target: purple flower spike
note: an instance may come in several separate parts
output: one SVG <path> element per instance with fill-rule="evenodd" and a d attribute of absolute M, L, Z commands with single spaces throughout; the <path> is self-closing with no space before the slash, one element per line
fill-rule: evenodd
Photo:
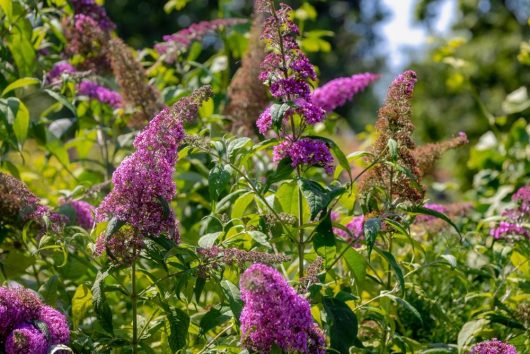
<path fill-rule="evenodd" d="M 333 157 L 328 147 L 324 141 L 310 138 L 304 138 L 294 141 L 288 139 L 275 146 L 273 152 L 273 160 L 277 162 L 285 158 L 290 158 L 292 167 L 295 168 L 302 165 L 317 166 L 323 167 L 328 174 L 332 174 L 334 170 Z"/>
<path fill-rule="evenodd" d="M 44 354 L 48 353 L 48 343 L 44 334 L 40 332 L 37 328 L 30 324 L 25 323 L 16 327 L 8 336 L 5 343 L 5 348 L 6 354 L 19 354 L 23 353 L 40 354 Z"/>
<path fill-rule="evenodd" d="M 254 264 L 243 273 L 240 281 L 241 295 L 244 305 L 240 318 L 241 322 L 242 340 L 244 346 L 249 349 L 264 353 L 269 352 L 275 344 L 285 352 L 292 352 L 325 354 L 325 339 L 324 334 L 313 321 L 308 301 L 298 295 L 282 276 L 279 272 L 268 266 L 261 264 Z"/>
<path fill-rule="evenodd" d="M 364 73 L 360 74 L 357 74 L 350 77 L 343 77 L 335 79 L 318 88 L 312 93 L 311 98 L 312 103 L 320 107 L 326 112 L 330 112 L 343 105 L 354 97 L 358 93 L 364 90 L 370 84 L 379 78 L 379 75 L 371 73 Z"/>
<path fill-rule="evenodd" d="M 511 345 L 496 339 L 493 339 L 476 344 L 471 350 L 470 354 L 517 354 L 515 347 Z"/>
<path fill-rule="evenodd" d="M 114 108 L 120 107 L 122 102 L 122 97 L 118 92 L 110 90 L 93 82 L 84 80 L 78 86 L 78 92 L 80 95 L 84 95 L 108 105 Z"/>

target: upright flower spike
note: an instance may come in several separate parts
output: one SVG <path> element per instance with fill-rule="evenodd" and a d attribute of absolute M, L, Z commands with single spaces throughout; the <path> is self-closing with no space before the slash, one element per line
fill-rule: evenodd
<path fill-rule="evenodd" d="M 516 207 L 510 208 L 503 211 L 502 216 L 506 219 L 499 223 L 496 227 L 490 229 L 490 235 L 496 239 L 508 238 L 513 240 L 526 239 L 530 239 L 530 229 L 528 225 L 530 222 L 530 186 L 524 186 L 517 190 L 516 192 L 512 197 L 513 202 L 517 203 Z"/>
<path fill-rule="evenodd" d="M 174 213 L 167 205 L 175 196 L 176 188 L 172 178 L 177 155 L 177 149 L 185 135 L 183 123 L 195 117 L 202 102 L 212 95 L 209 87 L 203 87 L 193 92 L 191 96 L 183 98 L 173 106 L 162 110 L 136 138 L 134 142 L 135 152 L 124 160 L 113 174 L 112 181 L 114 185 L 114 189 L 101 203 L 96 212 L 98 222 L 114 217 L 133 226 L 142 236 L 166 234 L 178 242 L 179 238 L 177 224 Z"/>
<path fill-rule="evenodd" d="M 156 88 L 149 84 L 144 68 L 136 59 L 131 48 L 129 48 L 120 38 L 113 38 L 109 43 L 108 49 L 112 70 L 121 91 L 125 105 L 134 110 L 132 118 L 128 125 L 135 127 L 143 127 L 147 121 L 156 115 L 163 107 L 160 101 L 160 94 Z"/>
<path fill-rule="evenodd" d="M 241 130 L 246 135 L 255 135 L 254 127 L 254 123 L 261 111 L 268 105 L 268 99 L 265 87 L 259 79 L 260 69 L 260 64 L 265 55 L 265 46 L 259 39 L 263 26 L 263 15 L 255 12 L 248 42 L 248 49 L 241 61 L 241 66 L 236 72 L 231 81 L 228 91 L 228 103 L 224 110 L 224 114 L 232 118 L 232 131 L 237 132 Z"/>
<path fill-rule="evenodd" d="M 350 101 L 356 94 L 364 90 L 369 85 L 380 77 L 379 75 L 371 73 L 363 73 L 359 74 L 356 74 L 350 77 L 343 77 L 332 80 L 324 85 L 314 90 L 311 96 L 311 102 L 327 112 L 330 112 Z"/>
<path fill-rule="evenodd" d="M 74 222 L 78 225 L 85 229 L 90 230 L 94 224 L 94 220 L 95 208 L 90 204 L 84 201 L 80 200 L 71 200 L 67 201 L 62 199 L 61 205 L 65 205 L 71 207 L 75 213 L 75 220 L 70 220 L 70 222 Z"/>
<path fill-rule="evenodd" d="M 241 295 L 244 305 L 241 316 L 242 343 L 246 348 L 263 353 L 270 352 L 272 346 L 276 345 L 285 352 L 292 352 L 297 351 L 301 353 L 321 354 L 325 353 L 325 338 L 323 333 L 317 325 L 313 322 L 308 301 L 301 297 L 297 293 L 277 271 L 263 264 L 254 264 L 243 273 L 240 280 Z"/>
<path fill-rule="evenodd" d="M 95 0 L 71 0 L 71 3 L 74 10 L 75 14 L 82 14 L 87 16 L 93 19 L 100 28 L 106 31 L 112 31 L 116 26 L 110 19 L 107 14 L 104 8 L 96 3 Z"/>
<path fill-rule="evenodd" d="M 299 170 L 304 166 L 319 166 L 324 168 L 330 175 L 333 171 L 333 158 L 326 143 L 320 140 L 303 136 L 306 127 L 324 121 L 326 112 L 319 106 L 314 104 L 311 99 L 311 89 L 312 81 L 316 80 L 316 73 L 308 58 L 302 51 L 295 38 L 299 35 L 299 29 L 292 20 L 292 9 L 284 3 L 280 4 L 280 9 L 276 10 L 272 0 L 262 0 L 256 4 L 260 10 L 266 17 L 261 38 L 265 42 L 268 52 L 261 64 L 260 80 L 266 85 L 276 102 L 265 109 L 260 116 L 256 123 L 260 134 L 266 134 L 272 127 L 285 140 L 274 148 L 274 160 L 289 159 L 292 167 Z"/>
<path fill-rule="evenodd" d="M 408 70 L 397 77 L 391 84 L 384 104 L 379 111 L 376 126 L 379 135 L 372 149 L 374 158 L 389 161 L 394 160 L 397 164 L 406 169 L 407 173 L 400 172 L 382 163 L 376 163 L 373 168 L 363 175 L 360 185 L 361 192 L 365 195 L 374 188 L 380 188 L 389 193 L 394 204 L 406 202 L 412 204 L 422 203 L 424 191 L 419 184 L 421 180 L 421 173 L 413 156 L 415 144 L 412 138 L 414 126 L 411 120 L 411 102 L 414 86 L 416 82 L 416 75 L 414 71 Z"/>

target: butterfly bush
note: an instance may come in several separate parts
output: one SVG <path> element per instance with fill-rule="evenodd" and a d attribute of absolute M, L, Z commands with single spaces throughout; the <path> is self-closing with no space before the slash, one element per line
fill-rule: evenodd
<path fill-rule="evenodd" d="M 96 100 L 102 103 L 107 104 L 113 108 L 117 108 L 121 106 L 122 100 L 121 95 L 117 92 L 109 89 L 96 83 L 91 81 L 86 80 L 79 83 L 78 88 L 78 95 L 83 95 Z"/>
<path fill-rule="evenodd" d="M 71 200 L 69 201 L 63 200 L 61 205 L 66 205 L 71 207 L 75 213 L 75 220 L 70 220 L 70 222 L 74 222 L 78 225 L 88 230 L 92 228 L 94 221 L 95 207 L 87 202 L 80 200 Z"/>
<path fill-rule="evenodd" d="M 56 63 L 51 70 L 47 73 L 46 78 L 46 82 L 49 83 L 54 83 L 58 81 L 60 81 L 59 80 L 63 74 L 72 74 L 76 72 L 76 68 L 66 61 L 62 61 L 57 63 Z"/>
<path fill-rule="evenodd" d="M 343 77 L 335 79 L 314 90 L 311 96 L 311 102 L 327 112 L 330 112 L 343 105 L 354 97 L 358 93 L 362 91 L 370 85 L 374 81 L 378 79 L 380 75 L 369 73 L 354 74 L 350 77 Z"/>
<path fill-rule="evenodd" d="M 111 21 L 103 7 L 98 5 L 94 0 L 71 0 L 71 4 L 74 10 L 75 14 L 81 14 L 89 17 L 94 20 L 98 27 L 106 31 L 111 31 L 115 29 L 116 25 Z"/>
<path fill-rule="evenodd" d="M 361 242 L 364 238 L 364 223 L 365 219 L 363 214 L 358 216 L 354 216 L 345 226 L 351 233 L 351 235 L 347 232 L 341 228 L 335 227 L 333 229 L 334 234 L 348 241 L 350 241 L 352 246 L 356 248 L 360 247 L 362 244 Z M 339 212 L 333 211 L 331 213 L 331 219 L 334 223 L 339 220 L 341 216 Z"/>
<path fill-rule="evenodd" d="M 196 116 L 201 103 L 211 95 L 210 87 L 204 87 L 193 92 L 191 96 L 183 98 L 173 106 L 163 109 L 134 140 L 135 152 L 124 160 L 112 175 L 112 182 L 115 188 L 105 198 L 97 209 L 97 220 L 102 221 L 113 217 L 134 227 L 141 236 L 156 236 L 165 233 L 178 243 L 179 237 L 177 223 L 174 213 L 167 205 L 175 196 L 176 188 L 173 179 L 174 165 L 177 159 L 178 147 L 185 135 L 183 123 L 192 119 Z"/>
<path fill-rule="evenodd" d="M 18 354 L 22 353 L 43 354 L 48 353 L 52 346 L 60 344 L 68 344 L 70 337 L 70 333 L 68 323 L 66 317 L 57 310 L 42 303 L 35 293 L 30 290 L 20 287 L 0 287 L 0 344 L 3 344 L 4 348 L 6 354 Z"/>
<path fill-rule="evenodd" d="M 524 186 L 517 190 L 515 194 L 512 197 L 512 201 L 517 204 L 516 207 L 506 209 L 501 213 L 505 220 L 501 221 L 498 225 L 490 230 L 490 235 L 495 239 L 509 238 L 516 240 L 522 238 L 530 239 L 530 230 L 527 225 L 530 221 L 530 186 Z"/>
<path fill-rule="evenodd" d="M 285 352 L 316 353 L 321 354 L 325 353 L 325 337 L 319 327 L 314 323 L 311 315 L 309 302 L 300 296 L 296 292 L 276 270 L 268 266 L 258 263 L 251 266 L 242 274 L 240 279 L 241 295 L 244 305 L 240 318 L 241 322 L 242 342 L 247 349 L 264 353 L 270 351 L 273 345 L 276 345 Z"/>
<path fill-rule="evenodd" d="M 293 10 L 285 4 L 280 4 L 280 9 L 276 10 L 272 1 L 261 1 L 258 5 L 266 17 L 261 38 L 265 42 L 268 52 L 261 64 L 261 71 L 259 78 L 268 88 L 276 102 L 268 107 L 260 116 L 256 123 L 260 134 L 266 134 L 273 126 L 284 140 L 279 144 L 275 146 L 273 155 L 276 162 L 285 159 L 290 160 L 292 167 L 298 169 L 304 166 L 319 166 L 324 168 L 327 173 L 331 174 L 334 169 L 332 155 L 326 143 L 320 140 L 303 136 L 306 127 L 321 122 L 325 119 L 325 110 L 311 101 L 311 84 L 317 77 L 313 66 L 296 41 L 296 37 L 300 34 L 298 27 L 291 19 Z"/>
<path fill-rule="evenodd" d="M 508 344 L 496 339 L 493 339 L 479 343 L 472 347 L 470 354 L 517 354 L 517 351 L 514 346 Z"/>

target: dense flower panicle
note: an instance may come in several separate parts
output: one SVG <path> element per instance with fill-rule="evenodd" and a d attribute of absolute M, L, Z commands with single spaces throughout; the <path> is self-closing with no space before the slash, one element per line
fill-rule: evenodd
<path fill-rule="evenodd" d="M 23 226 L 23 224 L 31 220 L 40 226 L 42 232 L 46 227 L 43 217 L 49 219 L 51 223 L 51 229 L 55 232 L 59 232 L 65 224 L 65 217 L 52 211 L 48 207 L 39 204 L 40 202 L 39 198 L 34 195 L 23 182 L 7 174 L 0 172 L 0 227 L 4 224 L 10 224 L 14 223 L 18 226 Z"/>
<path fill-rule="evenodd" d="M 118 84 L 122 93 L 125 104 L 134 110 L 133 117 L 129 125 L 136 127 L 142 127 L 148 120 L 156 115 L 163 107 L 160 101 L 160 94 L 156 88 L 149 84 L 144 68 L 136 59 L 131 48 L 126 45 L 120 38 L 114 38 L 109 43 L 108 49 L 112 70 Z"/>
<path fill-rule="evenodd" d="M 86 80 L 79 83 L 78 88 L 78 94 L 87 96 L 90 98 L 97 100 L 114 108 L 120 107 L 122 102 L 122 98 L 120 94 L 96 83 L 91 81 Z"/>
<path fill-rule="evenodd" d="M 418 186 L 421 179 L 421 174 L 412 153 L 416 145 L 412 139 L 413 126 L 411 119 L 411 103 L 412 93 L 416 80 L 415 72 L 408 70 L 396 78 L 390 86 L 385 102 L 379 111 L 376 125 L 379 135 L 372 149 L 373 155 L 377 158 L 392 159 L 391 152 L 387 145 L 391 138 L 397 143 L 397 163 L 409 170 L 410 174 L 400 173 L 392 173 L 387 165 L 378 163 L 364 175 L 360 182 L 360 190 L 365 195 L 373 188 L 383 188 L 390 192 L 393 200 L 398 203 L 407 202 L 413 204 L 421 203 L 424 195 L 424 190 Z"/>
<path fill-rule="evenodd" d="M 316 256 L 318 257 L 307 267 L 306 273 L 303 277 L 299 279 L 300 287 L 299 291 L 306 292 L 311 284 L 315 284 L 319 282 L 318 275 L 323 269 L 323 264 L 324 264 L 323 260 L 320 256 Z"/>
<path fill-rule="evenodd" d="M 289 158 L 291 162 L 291 166 L 294 168 L 302 167 L 303 165 L 312 166 L 318 166 L 323 167 L 328 174 L 332 174 L 334 170 L 333 157 L 328 147 L 324 141 L 310 138 L 303 138 L 299 140 L 291 140 L 288 138 L 274 147 L 273 154 L 273 160 L 277 162 L 285 158 Z"/>
<path fill-rule="evenodd" d="M 171 63 L 175 61 L 177 56 L 182 52 L 188 49 L 192 42 L 201 40 L 208 34 L 219 30 L 223 28 L 237 25 L 247 23 L 246 19 L 227 18 L 229 19 L 217 19 L 209 21 L 202 21 L 194 24 L 173 34 L 163 36 L 164 41 L 155 45 L 155 50 L 160 54 L 165 56 L 165 61 Z"/>
<path fill-rule="evenodd" d="M 508 238 L 516 240 L 523 238 L 530 239 L 530 228 L 527 226 L 530 222 L 530 186 L 523 186 L 515 192 L 511 199 L 518 204 L 514 207 L 505 210 L 501 213 L 505 220 L 501 221 L 498 225 L 490 230 L 490 234 L 494 239 Z"/>
<path fill-rule="evenodd" d="M 167 108 L 160 112 L 136 138 L 134 142 L 135 152 L 124 160 L 113 174 L 112 181 L 115 189 L 102 201 L 96 213 L 99 221 L 113 217 L 125 222 L 136 228 L 141 236 L 166 234 L 177 241 L 179 237 L 176 218 L 173 211 L 165 207 L 164 203 L 171 201 L 175 195 L 175 185 L 172 178 L 174 167 L 177 157 L 177 149 L 184 137 L 183 121 L 191 120 L 196 115 L 201 103 L 211 95 L 210 87 L 204 87 L 195 91 L 191 96 L 181 99 L 173 107 Z"/>
<path fill-rule="evenodd" d="M 270 106 L 269 106 L 261 113 L 257 121 L 256 120 L 256 125 L 260 134 L 264 135 L 269 131 L 272 126 L 272 116 L 270 110 Z"/>
<path fill-rule="evenodd" d="M 236 133 L 241 130 L 244 135 L 255 135 L 254 130 L 254 122 L 262 110 L 267 106 L 268 100 L 267 94 L 265 87 L 259 79 L 260 69 L 260 63 L 263 59 L 265 55 L 265 50 L 264 45 L 259 39 L 260 34 L 263 26 L 263 16 L 260 14 L 255 14 L 253 20 L 248 43 L 248 49 L 241 61 L 241 66 L 236 72 L 230 83 L 228 90 L 228 103 L 224 110 L 224 114 L 232 118 L 232 131 Z"/>
<path fill-rule="evenodd" d="M 112 237 L 107 239 L 104 234 L 100 235 L 96 241 L 94 253 L 97 256 L 101 256 L 106 252 L 112 263 L 121 266 L 130 266 L 139 256 L 139 250 L 144 249 L 144 240 L 138 235 L 138 231 L 131 226 L 125 225 L 120 228 Z"/>
<path fill-rule="evenodd" d="M 318 106 L 305 100 L 305 99 L 300 98 L 295 101 L 297 107 L 296 109 L 296 113 L 303 117 L 305 122 L 311 125 L 321 122 L 325 119 L 326 114 L 325 110 Z"/>
<path fill-rule="evenodd" d="M 70 206 L 74 211 L 76 215 L 76 219 L 75 220 L 76 224 L 87 230 L 91 229 L 94 224 L 95 207 L 87 202 L 80 200 L 71 200 L 69 201 L 62 201 L 62 204 Z M 72 222 L 74 220 L 69 220 Z"/>
<path fill-rule="evenodd" d="M 517 351 L 515 347 L 511 345 L 495 339 L 479 343 L 473 346 L 471 350 L 470 354 L 517 354 Z"/>
<path fill-rule="evenodd" d="M 296 292 L 277 271 L 263 264 L 254 264 L 243 273 L 240 280 L 241 295 L 244 305 L 240 318 L 241 322 L 242 342 L 246 348 L 260 352 L 269 352 L 274 344 L 286 352 L 297 351 L 301 353 L 314 353 L 321 354 L 325 353 L 325 338 L 323 333 L 313 321 L 310 310 L 310 303 L 300 296 Z"/>
<path fill-rule="evenodd" d="M 47 73 L 46 78 L 46 82 L 50 84 L 56 82 L 60 79 L 63 74 L 71 74 L 76 72 L 76 69 L 69 63 L 65 61 L 60 61 L 55 64 L 51 70 Z"/>
<path fill-rule="evenodd" d="M 110 62 L 107 57 L 107 46 L 110 39 L 110 33 L 99 26 L 96 20 L 84 14 L 77 14 L 71 21 L 64 24 L 66 29 L 64 32 L 67 42 L 65 50 L 66 54 L 71 57 L 75 57 L 75 66 L 83 70 L 91 70 L 99 72 L 105 72 L 109 70 L 110 66 Z"/>
<path fill-rule="evenodd" d="M 0 287 L 0 343 L 4 343 L 5 352 L 11 354 L 29 353 L 36 354 L 40 353 L 47 354 L 52 345 L 61 344 L 68 344 L 70 338 L 70 334 L 67 320 L 65 316 L 58 311 L 48 306 L 44 305 L 33 291 L 20 287 Z M 38 322 L 43 323 L 45 330 L 35 324 Z"/>
<path fill-rule="evenodd" d="M 96 21 L 97 25 L 101 28 L 106 31 L 112 31 L 116 26 L 109 18 L 104 8 L 96 3 L 95 0 L 70 0 L 73 7 L 75 14 L 82 14 L 88 16 Z"/>
<path fill-rule="evenodd" d="M 457 136 L 451 139 L 437 143 L 427 144 L 419 146 L 413 150 L 413 156 L 418 166 L 420 172 L 422 176 L 430 172 L 433 168 L 436 162 L 443 154 L 449 150 L 454 149 L 463 145 L 467 144 L 469 142 L 467 136 L 464 132 L 460 132 Z"/>
<path fill-rule="evenodd" d="M 314 90 L 311 96 L 311 102 L 327 112 L 330 112 L 350 101 L 356 94 L 364 90 L 369 85 L 380 77 L 380 75 L 369 73 L 362 73 L 347 77 L 343 77 L 335 79 Z"/>

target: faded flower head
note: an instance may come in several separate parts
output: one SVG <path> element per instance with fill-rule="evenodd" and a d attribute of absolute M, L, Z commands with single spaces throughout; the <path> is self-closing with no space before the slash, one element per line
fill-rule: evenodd
<path fill-rule="evenodd" d="M 496 339 L 485 341 L 477 344 L 472 347 L 470 354 L 517 354 L 515 347 L 511 345 Z"/>
<path fill-rule="evenodd" d="M 209 248 L 200 248 L 196 251 L 202 258 L 209 262 L 220 262 L 229 265 L 236 265 L 240 268 L 244 267 L 246 263 L 261 263 L 271 265 L 286 262 L 290 260 L 290 257 L 280 254 L 272 254 L 264 252 L 243 250 L 236 248 L 221 248 L 217 246 L 213 246 Z M 217 258 L 217 260 L 213 259 Z"/>
<path fill-rule="evenodd" d="M 160 94 L 156 88 L 149 84 L 144 68 L 136 59 L 132 49 L 125 44 L 120 38 L 113 38 L 109 43 L 108 49 L 112 70 L 123 96 L 123 100 L 126 106 L 134 111 L 132 119 L 129 125 L 135 127 L 143 127 L 147 121 L 156 115 L 163 107 L 160 101 Z"/>
<path fill-rule="evenodd" d="M 286 352 L 297 351 L 301 353 L 316 353 L 321 354 L 325 353 L 325 338 L 323 333 L 313 321 L 310 310 L 310 305 L 308 301 L 300 296 L 296 292 L 287 282 L 279 272 L 263 264 L 254 264 L 243 273 L 240 280 L 241 295 L 244 305 L 240 318 L 241 322 L 242 342 L 246 348 L 261 352 L 269 352 L 274 344 Z"/>
<path fill-rule="evenodd" d="M 195 91 L 191 96 L 181 99 L 173 106 L 162 110 L 136 138 L 134 142 L 135 152 L 124 160 L 113 174 L 112 181 L 114 185 L 113 191 L 107 195 L 98 208 L 96 213 L 98 221 L 114 217 L 129 224 L 138 230 L 140 236 L 167 234 L 171 238 L 178 242 L 179 237 L 176 219 L 173 210 L 167 206 L 174 197 L 176 192 L 173 180 L 173 171 L 177 156 L 177 149 L 185 136 L 183 122 L 193 119 L 197 114 L 200 104 L 212 94 L 208 86 Z"/>
<path fill-rule="evenodd" d="M 356 94 L 364 90 L 370 84 L 379 78 L 379 75 L 371 73 L 363 73 L 359 74 L 356 74 L 350 77 L 343 77 L 332 80 L 319 88 L 315 89 L 311 96 L 311 102 L 327 112 L 330 112 L 350 101 Z"/>
<path fill-rule="evenodd" d="M 389 192 L 394 204 L 406 202 L 412 204 L 418 204 L 422 202 L 424 194 L 424 190 L 419 184 L 421 180 L 421 173 L 413 156 L 412 152 L 415 147 L 415 143 L 412 139 L 412 133 L 414 129 L 411 119 L 411 101 L 413 89 L 416 82 L 416 75 L 414 71 L 408 70 L 397 77 L 390 86 L 384 104 L 379 111 L 376 125 L 379 135 L 372 149 L 374 160 L 379 158 L 388 161 L 394 160 L 399 165 L 406 169 L 409 173 L 404 173 L 396 170 L 383 163 L 376 163 L 363 177 L 360 183 L 361 192 L 365 197 L 371 190 L 380 188 Z M 389 147 L 390 141 L 394 141 L 395 152 Z"/>
<path fill-rule="evenodd" d="M 450 150 L 455 149 L 469 142 L 467 136 L 464 132 L 460 132 L 456 137 L 437 143 L 427 144 L 419 146 L 413 150 L 413 156 L 418 166 L 421 175 L 424 176 L 432 170 L 437 160 L 446 152 Z"/>

